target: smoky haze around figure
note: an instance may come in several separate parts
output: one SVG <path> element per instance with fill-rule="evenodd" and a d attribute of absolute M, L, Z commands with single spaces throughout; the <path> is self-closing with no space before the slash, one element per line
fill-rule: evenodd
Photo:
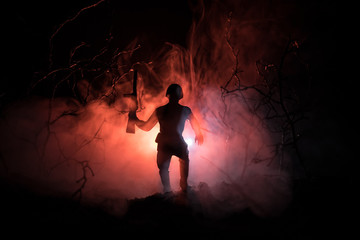
<path fill-rule="evenodd" d="M 166 104 L 165 90 L 172 82 L 181 85 L 185 94 L 179 103 L 191 107 L 201 126 L 205 141 L 201 147 L 189 144 L 190 160 L 189 184 L 196 188 L 202 211 L 208 214 L 221 215 L 250 208 L 254 213 L 263 216 L 277 215 L 285 209 L 291 199 L 290 176 L 298 171 L 299 163 L 293 151 L 281 151 L 281 134 L 272 132 L 279 123 L 272 120 L 270 124 L 263 119 L 270 110 L 261 107 L 262 97 L 258 90 L 238 91 L 245 86 L 272 84 L 277 77 L 274 65 L 278 67 L 290 34 L 300 44 L 313 31 L 305 18 L 303 5 L 299 2 L 276 1 L 271 4 L 266 1 L 206 1 L 190 2 L 191 13 L 186 13 L 187 18 L 174 8 L 170 9 L 171 14 L 160 7 L 121 8 L 116 1 L 105 1 L 95 7 L 85 10 L 73 21 L 67 23 L 50 42 L 52 51 L 51 65 L 36 70 L 31 81 L 26 83 L 29 94 L 25 100 L 18 100 L 2 105 L 1 132 L 1 177 L 22 183 L 33 189 L 52 194 L 72 197 L 100 203 L 107 199 L 119 200 L 144 197 L 162 191 L 156 164 L 156 136 L 159 131 L 158 124 L 148 132 L 137 131 L 133 135 L 125 132 L 132 100 L 123 96 L 132 92 L 131 70 L 135 64 L 138 72 L 137 99 L 139 103 L 137 114 L 139 119 L 148 119 L 157 107 Z M 293 55 L 284 61 L 284 74 L 294 81 L 290 84 L 283 86 L 289 96 L 297 89 L 301 89 L 296 96 L 302 107 L 307 107 L 307 89 L 303 90 L 303 80 L 308 68 Z M 179 175 L 177 161 L 172 161 L 170 168 L 171 184 L 176 188 Z M 301 60 L 316 64 L 321 60 L 309 56 L 309 50 L 299 48 L 299 54 L 304 51 Z M 183 134 L 185 139 L 195 139 L 194 133 L 187 121 Z M 127 210 L 124 202 L 123 206 L 115 209 L 121 215 Z M 64 15 L 74 17 L 81 7 Z M 52 34 L 44 34 L 46 47 Z M 47 48 L 41 61 L 48 63 Z M 41 63 L 29 63 L 31 71 Z M 12 75 L 6 74 L 6 79 L 12 79 Z M 12 92 L 13 88 L 9 86 L 6 91 Z M 170 19 L 171 25 L 167 24 L 166 18 Z M 34 32 L 31 41 L 36 39 Z"/>

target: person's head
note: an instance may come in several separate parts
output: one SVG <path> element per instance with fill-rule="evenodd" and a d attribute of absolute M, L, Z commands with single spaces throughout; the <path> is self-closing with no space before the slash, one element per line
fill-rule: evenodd
<path fill-rule="evenodd" d="M 166 95 L 169 99 L 170 100 L 178 101 L 183 98 L 183 92 L 181 86 L 177 84 L 171 84 L 168 88 L 166 92 Z"/>

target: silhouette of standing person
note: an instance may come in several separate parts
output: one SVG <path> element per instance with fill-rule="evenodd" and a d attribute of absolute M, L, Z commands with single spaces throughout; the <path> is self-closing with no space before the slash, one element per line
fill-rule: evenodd
<path fill-rule="evenodd" d="M 159 121 L 160 127 L 160 131 L 156 138 L 155 142 L 158 143 L 157 164 L 164 192 L 171 192 L 169 173 L 170 160 L 173 155 L 179 157 L 180 167 L 180 186 L 182 191 L 186 193 L 188 186 L 187 181 L 189 170 L 189 154 L 188 147 L 182 136 L 186 120 L 188 119 L 196 135 L 195 140 L 200 146 L 203 142 L 203 136 L 200 129 L 200 126 L 189 107 L 180 105 L 179 100 L 183 98 L 183 92 L 181 86 L 177 84 L 171 84 L 166 91 L 166 95 L 170 101 L 167 104 L 156 109 L 147 121 L 139 120 L 135 114 L 131 117 L 139 128 L 145 131 L 150 131 Z"/>

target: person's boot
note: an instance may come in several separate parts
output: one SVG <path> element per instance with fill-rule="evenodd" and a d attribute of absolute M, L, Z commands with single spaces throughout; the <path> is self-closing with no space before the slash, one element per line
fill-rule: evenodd
<path fill-rule="evenodd" d="M 186 180 L 181 179 L 180 182 L 180 187 L 182 192 L 185 193 L 186 193 L 188 189 L 188 185 Z"/>
<path fill-rule="evenodd" d="M 163 191 L 164 193 L 168 193 L 172 191 L 171 188 L 170 184 L 169 171 L 161 171 L 159 172 L 160 174 L 161 180 L 163 187 Z"/>
<path fill-rule="evenodd" d="M 189 162 L 184 160 L 180 159 L 180 187 L 182 191 L 182 192 L 186 193 L 188 189 L 188 184 L 187 182 L 189 170 Z"/>

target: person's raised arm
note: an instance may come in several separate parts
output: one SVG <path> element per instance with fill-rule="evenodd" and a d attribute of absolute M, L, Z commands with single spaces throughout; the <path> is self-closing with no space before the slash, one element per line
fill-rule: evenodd
<path fill-rule="evenodd" d="M 201 130 L 199 122 L 197 120 L 193 114 L 191 113 L 189 116 L 189 120 L 192 127 L 194 131 L 196 136 L 195 138 L 195 142 L 198 142 L 199 145 L 202 145 L 204 140 Z"/>
<path fill-rule="evenodd" d="M 149 131 L 155 126 L 158 121 L 156 114 L 156 112 L 155 110 L 147 121 L 143 121 L 137 118 L 136 113 L 134 113 L 131 117 L 132 120 L 134 120 L 136 125 L 141 129 L 145 131 Z"/>

